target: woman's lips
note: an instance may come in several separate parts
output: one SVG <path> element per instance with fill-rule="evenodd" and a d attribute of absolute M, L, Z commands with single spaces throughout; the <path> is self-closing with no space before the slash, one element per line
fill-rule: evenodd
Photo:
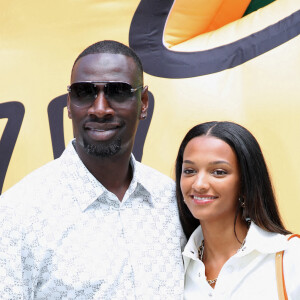
<path fill-rule="evenodd" d="M 212 202 L 219 197 L 215 196 L 209 195 L 191 195 L 191 197 L 194 203 L 202 205 L 207 204 Z"/>

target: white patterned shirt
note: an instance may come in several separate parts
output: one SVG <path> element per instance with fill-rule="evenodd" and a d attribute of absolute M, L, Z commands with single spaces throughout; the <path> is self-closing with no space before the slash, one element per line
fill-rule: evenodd
<path fill-rule="evenodd" d="M 155 170 L 136 161 L 131 156 L 131 164 L 133 168 L 133 179 L 121 203 L 116 196 L 101 185 L 86 168 L 70 143 L 61 157 L 34 171 L 0 197 L 0 299 L 115 299 L 180 299 L 183 291 L 183 266 L 181 252 L 185 239 L 180 225 L 175 197 L 175 189 L 173 180 Z"/>
<path fill-rule="evenodd" d="M 283 263 L 284 274 L 287 293 L 289 300 L 300 300 L 300 239 L 295 237 L 288 241 L 286 236 L 276 233 L 271 233 L 263 230 L 252 222 L 247 235 L 244 246 L 224 264 L 220 272 L 214 289 L 207 283 L 205 273 L 205 266 L 202 261 L 198 259 L 198 248 L 203 238 L 201 226 L 198 227 L 191 236 L 185 248 L 183 254 L 185 265 L 185 286 L 184 299 L 189 300 L 199 299 L 204 300 L 277 300 L 278 296 L 275 267 L 275 253 L 284 250 Z"/>

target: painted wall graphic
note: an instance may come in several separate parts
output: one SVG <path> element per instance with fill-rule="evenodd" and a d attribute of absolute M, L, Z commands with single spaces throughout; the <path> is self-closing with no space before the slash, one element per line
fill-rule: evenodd
<path fill-rule="evenodd" d="M 224 0 L 129 0 L 125 1 L 87 0 L 33 0 L 25 1 L 2 2 L 2 16 L 0 22 L 0 80 L 0 193 L 6 190 L 33 170 L 59 156 L 72 137 L 72 127 L 66 111 L 66 87 L 69 83 L 70 73 L 74 60 L 83 49 L 94 42 L 105 39 L 117 40 L 131 46 L 141 57 L 145 70 L 145 81 L 151 93 L 151 113 L 147 121 L 141 122 L 134 148 L 134 152 L 138 159 L 172 177 L 178 146 L 187 130 L 197 123 L 213 120 L 231 120 L 243 125 L 254 133 L 261 145 L 271 172 L 280 208 L 286 224 L 290 230 L 300 232 L 300 223 L 298 215 L 300 208 L 300 174 L 298 170 L 300 162 L 300 2 L 293 0 L 264 1 L 267 5 L 249 14 L 256 1 Z"/>

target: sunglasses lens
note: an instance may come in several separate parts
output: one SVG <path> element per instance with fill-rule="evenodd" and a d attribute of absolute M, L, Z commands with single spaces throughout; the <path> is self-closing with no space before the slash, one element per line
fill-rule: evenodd
<path fill-rule="evenodd" d="M 117 103 L 125 103 L 127 99 L 133 95 L 133 89 L 131 85 L 127 83 L 121 82 L 78 82 L 71 85 L 68 90 L 70 94 L 71 102 L 75 105 L 80 107 L 84 107 L 91 106 L 97 97 L 101 84 L 104 84 L 103 90 L 105 95 L 109 101 Z"/>
<path fill-rule="evenodd" d="M 73 83 L 70 87 L 70 95 L 71 101 L 74 105 L 79 106 L 87 106 L 91 105 L 97 96 L 97 89 L 95 85 L 91 83 L 83 83 L 78 82 L 80 83 Z"/>
<path fill-rule="evenodd" d="M 107 96 L 108 97 L 116 101 L 120 102 L 125 101 L 128 97 L 132 96 L 132 92 L 131 89 L 132 89 L 131 85 L 126 83 L 120 82 L 111 82 L 106 84 L 106 90 L 105 92 Z"/>

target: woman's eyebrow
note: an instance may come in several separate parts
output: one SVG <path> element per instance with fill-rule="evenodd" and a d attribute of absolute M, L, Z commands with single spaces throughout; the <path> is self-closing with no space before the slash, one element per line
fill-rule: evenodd
<path fill-rule="evenodd" d="M 230 163 L 226 161 L 221 160 L 219 161 L 214 161 L 209 163 L 209 165 L 221 164 L 225 164 L 230 165 Z"/>
<path fill-rule="evenodd" d="M 229 165 L 231 164 L 226 161 L 220 160 L 218 161 L 214 161 L 209 163 L 209 165 L 221 164 L 225 164 Z M 192 164 L 196 164 L 192 161 L 188 160 L 184 160 L 183 163 Z"/>
<path fill-rule="evenodd" d="M 183 163 L 192 164 L 196 164 L 192 161 L 188 160 L 184 160 Z"/>

